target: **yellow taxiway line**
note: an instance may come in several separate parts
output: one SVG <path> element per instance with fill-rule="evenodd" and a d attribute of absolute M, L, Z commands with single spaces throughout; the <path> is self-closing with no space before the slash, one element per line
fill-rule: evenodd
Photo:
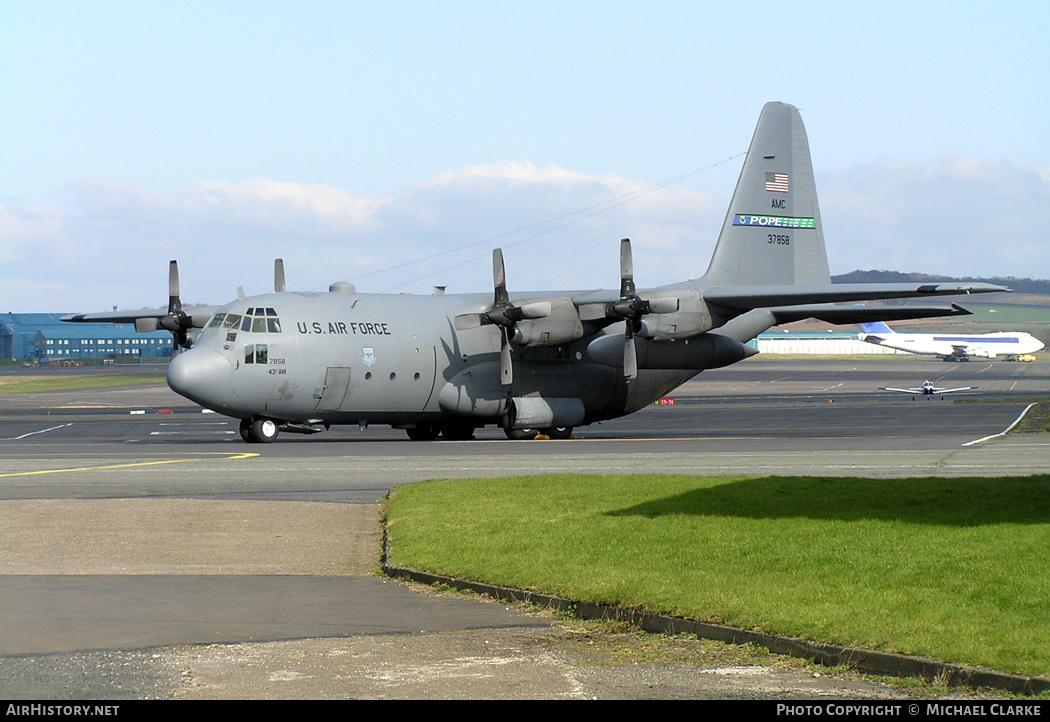
<path fill-rule="evenodd" d="M 146 462 L 140 462 L 102 466 L 55 469 L 48 469 L 33 471 L 0 474 L 0 478 L 54 474 L 89 471 L 110 470 L 182 463 L 190 463 L 205 460 L 206 456 L 201 458 L 181 459 L 175 459 Z M 225 457 L 225 460 L 240 460 L 258 456 L 256 453 L 241 453 Z"/>

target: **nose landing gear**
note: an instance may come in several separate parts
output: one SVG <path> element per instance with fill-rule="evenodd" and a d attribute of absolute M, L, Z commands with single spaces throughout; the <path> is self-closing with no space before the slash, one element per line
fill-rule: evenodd
<path fill-rule="evenodd" d="M 241 420 L 239 429 L 242 439 L 248 443 L 270 443 L 276 440 L 280 430 L 278 422 L 272 419 L 261 417 L 252 417 L 254 418 Z"/>

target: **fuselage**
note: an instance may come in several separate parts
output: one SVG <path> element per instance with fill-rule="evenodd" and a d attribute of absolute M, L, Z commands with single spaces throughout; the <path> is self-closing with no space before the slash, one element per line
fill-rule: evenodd
<path fill-rule="evenodd" d="M 495 325 L 456 331 L 453 320 L 458 314 L 482 312 L 492 305 L 489 294 L 435 296 L 383 295 L 331 292 L 266 294 L 234 302 L 218 309 L 190 349 L 174 359 L 168 371 L 169 385 L 180 394 L 216 412 L 242 419 L 265 417 L 296 424 L 384 424 L 408 426 L 447 418 L 460 419 L 476 426 L 504 422 L 509 398 L 574 399 L 574 426 L 614 417 L 639 409 L 694 375 L 696 371 L 644 371 L 628 386 L 619 370 L 592 361 L 587 355 L 587 339 L 561 345 L 514 348 L 514 382 L 508 389 L 499 382 L 500 331 Z"/>

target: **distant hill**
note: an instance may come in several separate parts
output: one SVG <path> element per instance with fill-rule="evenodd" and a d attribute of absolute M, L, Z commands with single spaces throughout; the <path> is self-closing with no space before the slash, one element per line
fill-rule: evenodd
<path fill-rule="evenodd" d="M 955 278 L 949 276 L 879 270 L 856 271 L 831 277 L 832 283 L 917 283 L 955 281 L 970 282 L 984 282 L 1007 287 L 1013 290 L 1015 294 L 1050 295 L 1050 280 L 1043 280 L 1026 278 L 1002 277 L 977 278 L 973 277 Z"/>

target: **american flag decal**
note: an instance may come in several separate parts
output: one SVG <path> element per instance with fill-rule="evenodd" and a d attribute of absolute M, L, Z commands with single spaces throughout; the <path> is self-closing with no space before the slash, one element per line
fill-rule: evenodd
<path fill-rule="evenodd" d="M 788 174 L 782 173 L 767 172 L 765 175 L 765 189 L 769 192 L 778 192 L 785 193 L 789 192 L 789 185 Z"/>

